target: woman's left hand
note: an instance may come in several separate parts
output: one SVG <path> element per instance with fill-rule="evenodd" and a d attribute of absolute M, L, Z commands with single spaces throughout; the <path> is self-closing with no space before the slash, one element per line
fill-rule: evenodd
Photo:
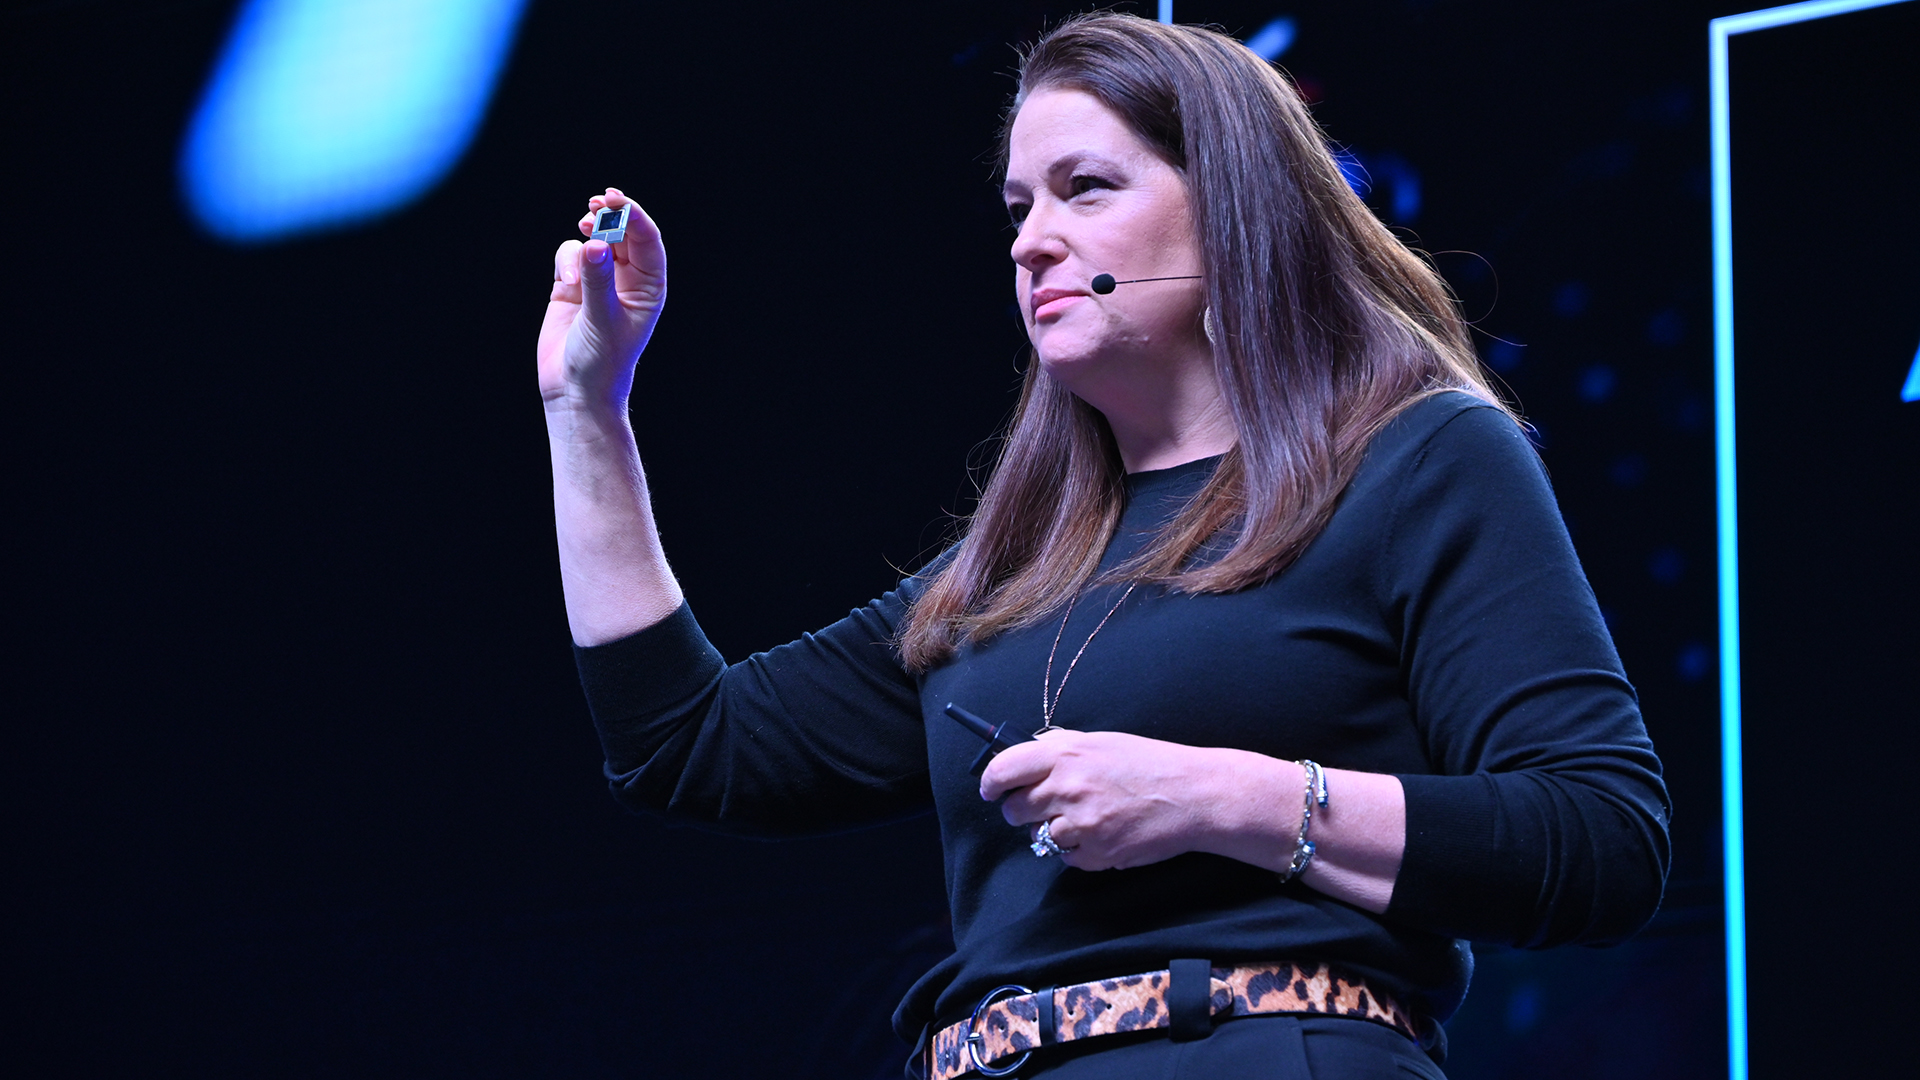
<path fill-rule="evenodd" d="M 982 774 L 980 792 L 986 801 L 1004 797 L 1003 814 L 1011 826 L 1026 826 L 1032 836 L 1045 821 L 1068 866 L 1084 870 L 1137 867 L 1189 852 L 1209 852 L 1278 872 L 1287 869 L 1299 839 L 1307 774 L 1299 763 L 1236 749 L 1194 747 L 1116 732 L 1084 732 L 1056 729 L 1001 752 Z M 1406 797 L 1395 775 L 1326 769 L 1332 800 L 1313 812 L 1311 837 L 1318 851 L 1298 879 L 1308 887 L 1377 914 L 1388 909 L 1406 847 Z"/>
<path fill-rule="evenodd" d="M 981 796 L 990 801 L 1006 796 L 1002 811 L 1009 824 L 1035 831 L 1045 821 L 1067 864 L 1083 871 L 1133 867 L 1154 863 L 1189 851 L 1210 850 L 1225 813 L 1259 784 L 1241 770 L 1253 760 L 1296 769 L 1292 764 L 1233 750 L 1198 748 L 1116 732 L 1084 732 L 1056 729 L 1004 751 L 992 761 L 981 777 Z"/>

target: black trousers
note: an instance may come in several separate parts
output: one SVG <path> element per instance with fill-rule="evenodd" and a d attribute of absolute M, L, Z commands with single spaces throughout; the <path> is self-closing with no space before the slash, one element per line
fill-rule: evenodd
<path fill-rule="evenodd" d="M 1163 1033 L 1101 1038 L 1039 1050 L 1010 1080 L 1411 1080 L 1445 1080 L 1443 1073 L 1414 1042 L 1383 1026 L 1366 1021 L 1322 1016 L 1275 1015 L 1242 1017 L 1220 1023 L 1206 1038 L 1175 1043 Z"/>

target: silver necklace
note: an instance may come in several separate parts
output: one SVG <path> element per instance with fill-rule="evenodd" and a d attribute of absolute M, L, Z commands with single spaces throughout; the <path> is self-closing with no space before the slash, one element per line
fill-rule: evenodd
<path fill-rule="evenodd" d="M 1093 639 L 1113 616 L 1138 585 L 1137 580 L 1128 585 L 1119 598 L 1102 618 L 1068 663 L 1058 688 L 1052 685 L 1051 672 L 1059 644 L 1078 598 L 1078 593 L 1071 599 L 1049 653 L 1043 678 L 1042 699 L 1043 725 L 1033 733 L 1037 735 L 1055 729 L 1053 719 L 1058 702 L 1075 667 Z"/>

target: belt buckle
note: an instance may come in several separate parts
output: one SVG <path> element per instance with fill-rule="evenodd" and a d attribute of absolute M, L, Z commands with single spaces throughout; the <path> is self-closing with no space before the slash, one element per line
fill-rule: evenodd
<path fill-rule="evenodd" d="M 984 1044 L 984 1035 L 977 1029 L 981 1016 L 1003 993 L 1028 994 L 1033 993 L 1029 988 L 1014 984 L 998 986 L 987 992 L 973 1011 L 968 1024 L 967 1045 L 969 1055 L 976 1070 L 984 1076 L 991 1077 L 1007 1076 L 1022 1067 L 1031 1055 L 1031 1050 L 1023 1051 L 1013 1063 L 1003 1068 L 991 1068 L 981 1059 L 981 1049 Z"/>

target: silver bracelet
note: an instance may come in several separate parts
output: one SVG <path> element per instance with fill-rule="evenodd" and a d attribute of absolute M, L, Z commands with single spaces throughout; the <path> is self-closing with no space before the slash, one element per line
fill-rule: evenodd
<path fill-rule="evenodd" d="M 1306 781 L 1301 822 L 1294 850 L 1287 868 L 1278 875 L 1283 884 L 1304 872 L 1314 856 L 1316 848 L 1309 838 L 1311 819 L 1315 805 L 1324 808 L 1328 805 L 1328 794 L 1325 770 L 1311 759 L 1303 759 L 1295 763 L 1301 766 L 1306 775 Z"/>

